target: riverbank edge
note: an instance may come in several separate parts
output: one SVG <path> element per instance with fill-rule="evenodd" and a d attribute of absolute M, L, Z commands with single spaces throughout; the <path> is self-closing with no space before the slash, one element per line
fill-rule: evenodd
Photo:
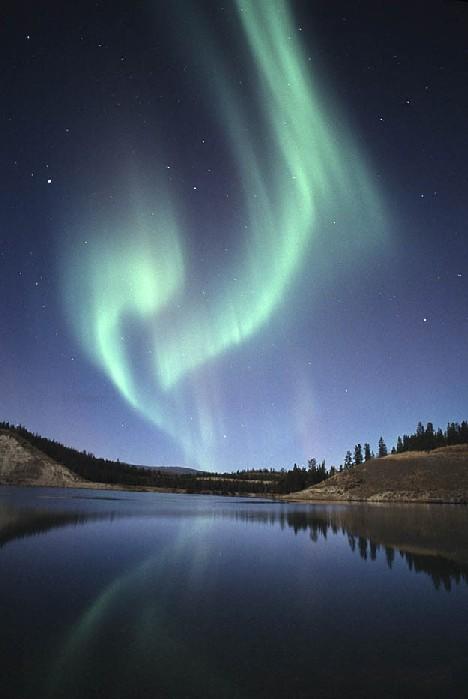
<path fill-rule="evenodd" d="M 0 482 L 0 487 L 31 488 L 58 488 L 126 492 L 164 493 L 194 495 L 209 495 L 214 496 L 271 500 L 279 503 L 306 504 L 314 505 L 321 504 L 410 504 L 433 505 L 468 505 L 468 494 L 462 495 L 435 495 L 408 493 L 403 494 L 389 492 L 364 498 L 356 497 L 333 497 L 316 495 L 310 498 L 310 490 L 305 497 L 302 491 L 289 494 L 261 493 L 229 493 L 211 490 L 197 491 L 196 492 L 181 488 L 149 487 L 132 486 L 121 484 L 110 484 L 81 481 L 69 485 L 57 484 Z"/>

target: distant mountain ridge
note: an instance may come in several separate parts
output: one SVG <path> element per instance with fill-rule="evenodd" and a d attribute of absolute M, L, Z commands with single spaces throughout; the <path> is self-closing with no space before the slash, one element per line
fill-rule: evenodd
<path fill-rule="evenodd" d="M 144 469 L 150 469 L 156 471 L 160 471 L 164 473 L 181 474 L 198 474 L 203 473 L 199 470 L 191 467 L 179 466 L 175 465 L 175 466 L 168 465 L 170 466 L 152 465 L 153 466 L 142 465 L 136 465 L 132 464 L 133 468 Z"/>

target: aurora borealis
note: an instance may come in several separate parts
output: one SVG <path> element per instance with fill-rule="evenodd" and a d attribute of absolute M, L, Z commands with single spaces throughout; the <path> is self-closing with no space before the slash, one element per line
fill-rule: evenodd
<path fill-rule="evenodd" d="M 276 312 L 288 312 L 288 292 L 294 276 L 301 273 L 308 255 L 321 255 L 313 246 L 315 230 L 332 202 L 344 209 L 349 220 L 364 227 L 359 236 L 379 239 L 382 235 L 382 216 L 373 186 L 351 141 L 335 128 L 317 93 L 299 41 L 292 39 L 294 28 L 286 1 L 238 3 L 239 27 L 250 59 L 256 99 L 250 106 L 257 124 L 253 129 L 240 96 L 235 93 L 227 74 L 219 73 L 204 101 L 216 111 L 223 125 L 242 191 L 242 215 L 246 223 L 240 231 L 234 231 L 234 240 L 240 249 L 235 265 L 208 265 L 202 273 L 209 279 L 215 273 L 220 276 L 201 303 L 192 281 L 191 261 L 185 251 L 184 241 L 191 231 L 177 222 L 184 204 L 160 183 L 150 183 L 148 200 L 137 196 L 127 219 L 119 223 L 106 220 L 105 210 L 92 243 L 82 247 L 78 257 L 72 248 L 65 266 L 65 279 L 72 280 L 66 311 L 73 320 L 84 350 L 105 372 L 128 403 L 183 445 L 186 459 L 208 468 L 216 462 L 216 447 L 225 432 L 204 389 L 211 362 L 256 335 Z M 125 344 L 126 328 L 134 318 L 143 326 L 143 339 L 129 347 Z M 149 348 L 149 359 L 138 356 L 141 341 Z M 209 57 L 216 66 L 222 63 L 221 56 Z M 83 222 L 85 232 L 93 225 Z M 140 192 L 138 179 L 133 187 Z"/>
<path fill-rule="evenodd" d="M 12 12 L 10 38 L 3 48 L 6 66 L 5 171 L 3 178 L 2 249 L 2 417 L 75 446 L 132 463 L 183 464 L 218 470 L 303 463 L 312 455 L 336 464 L 355 441 L 375 443 L 382 433 L 389 443 L 423 419 L 439 424 L 464 418 L 465 378 L 455 391 L 447 376 L 462 376 L 466 328 L 465 160 L 461 157 L 466 97 L 461 61 L 465 12 L 458 6 L 428 14 L 428 34 L 417 37 L 418 10 L 396 6 L 376 14 L 371 2 L 351 9 L 344 1 L 328 7 L 297 0 L 239 0 L 221 5 L 191 1 L 130 3 L 123 1 L 72 8 L 65 17 L 53 2 L 46 16 Z M 452 39 L 433 46 L 441 25 Z"/>

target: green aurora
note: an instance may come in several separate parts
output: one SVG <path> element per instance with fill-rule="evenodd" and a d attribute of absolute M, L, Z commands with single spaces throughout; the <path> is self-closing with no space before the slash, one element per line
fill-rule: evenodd
<path fill-rule="evenodd" d="M 361 155 L 342 126 L 335 107 L 326 109 L 312 74 L 312 64 L 303 53 L 294 21 L 285 0 L 237 1 L 238 27 L 246 46 L 256 87 L 256 102 L 247 110 L 227 69 L 223 69 L 223 55 L 213 49 L 208 59 L 218 64 L 217 80 L 206 80 L 206 107 L 217 110 L 242 188 L 244 225 L 236 235 L 238 247 L 235 266 L 223 259 L 222 275 L 213 275 L 214 292 L 201 299 L 197 292 L 187 242 L 193 234 L 186 222 L 183 200 L 163 180 L 149 184 L 135 175 L 127 188 L 130 203 L 123 218 L 102 210 L 99 216 L 80 224 L 80 239 L 89 238 L 88 244 L 69 244 L 65 252 L 65 288 L 66 310 L 83 350 L 104 372 L 125 400 L 181 446 L 188 460 L 208 469 L 213 466 L 224 428 L 216 375 L 209 372 L 214 360 L 254 337 L 279 311 L 293 313 L 293 281 L 304 271 L 306 260 L 321 255 L 313 244 L 322 220 L 333 206 L 346 214 L 350 232 L 371 245 L 383 240 L 385 216 Z"/>

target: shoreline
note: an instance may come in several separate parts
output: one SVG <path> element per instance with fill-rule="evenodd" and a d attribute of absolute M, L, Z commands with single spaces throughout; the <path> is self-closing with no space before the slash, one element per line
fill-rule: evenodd
<path fill-rule="evenodd" d="M 372 496 L 367 498 L 361 497 L 338 497 L 334 498 L 329 496 L 323 497 L 304 497 L 297 494 L 279 496 L 284 500 L 297 504 L 301 503 L 306 504 L 335 504 L 339 503 L 344 504 L 373 504 L 377 505 L 382 504 L 397 504 L 456 505 L 468 505 L 468 496 L 444 496 L 410 495 L 400 496 L 397 492 L 386 497 Z"/>
<path fill-rule="evenodd" d="M 82 481 L 83 482 L 60 484 L 62 483 L 39 483 L 35 482 L 27 483 L 0 482 L 0 487 L 25 488 L 47 488 L 70 489 L 95 490 L 109 491 L 128 492 L 167 493 L 171 494 L 202 495 L 209 495 L 221 497 L 240 497 L 261 499 L 276 500 L 282 497 L 271 493 L 257 493 L 249 492 L 229 493 L 217 491 L 192 491 L 188 489 L 180 488 L 173 488 L 157 486 L 134 486 L 128 485 L 99 483 Z"/>
<path fill-rule="evenodd" d="M 29 488 L 54 488 L 130 492 L 162 493 L 173 494 L 198 495 L 269 500 L 280 503 L 315 505 L 320 504 L 373 505 L 388 504 L 455 505 L 468 505 L 468 497 L 457 495 L 450 496 L 425 494 L 421 495 L 407 493 L 401 495 L 397 492 L 390 492 L 380 495 L 373 495 L 368 498 L 358 497 L 334 497 L 317 495 L 316 497 L 304 496 L 301 491 L 289 494 L 234 492 L 230 493 L 206 490 L 200 491 L 192 491 L 182 488 L 173 488 L 157 486 L 135 486 L 119 484 L 112 484 L 81 481 L 82 482 L 62 484 L 56 483 L 26 483 L 0 482 L 0 487 Z"/>

